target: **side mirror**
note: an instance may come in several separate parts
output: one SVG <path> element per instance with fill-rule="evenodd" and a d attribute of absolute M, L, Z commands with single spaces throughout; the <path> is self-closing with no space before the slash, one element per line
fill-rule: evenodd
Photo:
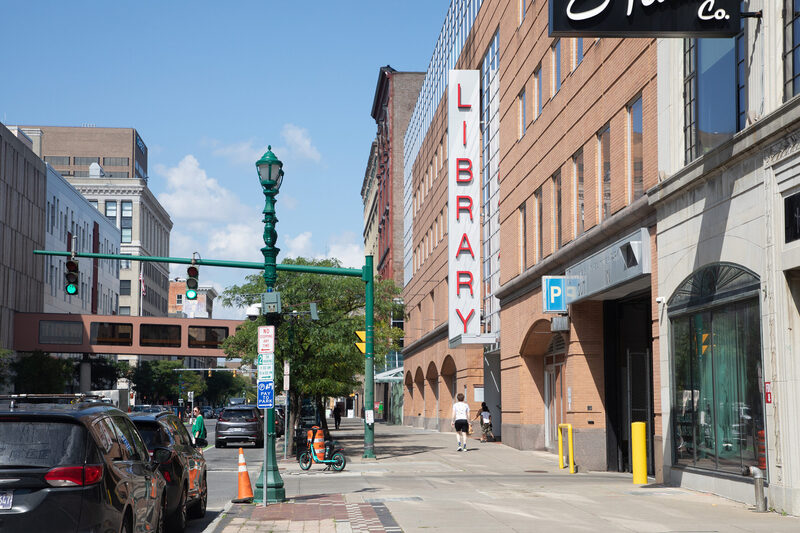
<path fill-rule="evenodd" d="M 172 455 L 172 451 L 166 448 L 160 447 L 155 449 L 152 453 L 152 461 L 158 464 L 162 464 L 166 463 L 171 459 Z"/>

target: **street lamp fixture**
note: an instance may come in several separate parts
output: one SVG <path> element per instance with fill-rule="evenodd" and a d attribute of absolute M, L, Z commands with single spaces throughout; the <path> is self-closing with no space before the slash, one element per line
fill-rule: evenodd
<path fill-rule="evenodd" d="M 277 241 L 276 225 L 278 221 L 275 212 L 275 197 L 278 193 L 283 180 L 282 162 L 278 159 L 268 145 L 268 150 L 256 163 L 260 183 L 265 199 L 263 214 L 264 231 L 263 238 L 265 245 L 261 250 L 264 257 L 264 278 L 267 292 L 277 297 L 278 293 L 273 291 L 277 278 L 277 268 L 276 261 L 279 250 L 275 245 Z M 285 501 L 285 493 L 284 484 L 277 467 L 275 423 L 274 407 L 266 409 L 266 420 L 265 459 L 256 484 L 255 499 L 265 504 Z M 277 326 L 277 313 L 266 314 L 268 324 Z M 266 311 L 262 297 L 262 314 Z"/>

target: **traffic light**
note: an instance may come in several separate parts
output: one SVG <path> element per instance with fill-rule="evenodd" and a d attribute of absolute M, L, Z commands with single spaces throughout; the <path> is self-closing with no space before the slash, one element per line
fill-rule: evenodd
<path fill-rule="evenodd" d="M 701 333 L 701 354 L 704 356 L 710 345 L 711 335 L 712 334 L 706 333 Z"/>
<path fill-rule="evenodd" d="M 65 290 L 68 295 L 77 295 L 79 286 L 79 264 L 76 258 L 73 257 L 66 261 L 65 274 Z"/>
<path fill-rule="evenodd" d="M 212 372 L 210 368 L 208 371 L 208 377 L 210 378 L 212 376 Z"/>
<path fill-rule="evenodd" d="M 357 336 L 361 341 L 362 342 L 356 342 L 355 344 L 360 351 L 365 354 L 366 352 L 366 342 L 365 344 L 366 336 L 366 331 L 362 330 L 355 332 Z"/>
<path fill-rule="evenodd" d="M 237 373 L 236 369 L 234 369 L 233 372 L 233 377 L 236 377 Z"/>
<path fill-rule="evenodd" d="M 198 283 L 199 269 L 194 265 L 192 265 L 187 268 L 186 293 L 186 300 L 196 300 L 197 296 Z"/>

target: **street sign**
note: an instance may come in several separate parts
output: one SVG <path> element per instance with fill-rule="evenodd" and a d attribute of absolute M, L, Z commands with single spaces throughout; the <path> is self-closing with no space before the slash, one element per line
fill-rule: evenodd
<path fill-rule="evenodd" d="M 579 283 L 579 279 L 574 277 L 560 276 L 542 276 L 543 313 L 566 313 L 568 304 L 573 303 L 577 298 L 577 292 Z"/>
<path fill-rule="evenodd" d="M 275 339 L 275 326 L 270 325 L 268 326 L 259 326 L 258 331 L 258 354 L 270 353 L 274 353 Z"/>
<path fill-rule="evenodd" d="M 268 409 L 274 407 L 274 381 L 259 381 L 257 387 L 257 407 L 261 409 Z"/>
<path fill-rule="evenodd" d="M 274 364 L 272 362 L 265 364 L 258 364 L 258 381 L 274 381 Z"/>
<path fill-rule="evenodd" d="M 274 364 L 274 354 L 272 353 L 267 353 L 265 354 L 259 354 L 257 360 L 257 365 Z"/>
<path fill-rule="evenodd" d="M 190 402 L 193 401 L 194 392 L 192 391 L 188 391 L 187 394 L 188 399 Z"/>

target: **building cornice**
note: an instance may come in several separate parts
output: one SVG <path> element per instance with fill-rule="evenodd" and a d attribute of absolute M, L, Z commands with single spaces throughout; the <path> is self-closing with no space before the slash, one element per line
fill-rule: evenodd
<path fill-rule="evenodd" d="M 693 161 L 649 190 L 647 194 L 651 205 L 655 207 L 674 196 L 698 185 L 732 167 L 761 150 L 768 148 L 764 162 L 769 165 L 800 150 L 800 143 L 788 143 L 780 141 L 782 137 L 800 128 L 800 95 L 793 98 L 751 126 L 733 136 L 734 137 Z"/>
<path fill-rule="evenodd" d="M 437 342 L 446 339 L 448 330 L 448 323 L 444 322 L 415 341 L 403 348 L 402 353 L 404 357 L 408 357 Z"/>
<path fill-rule="evenodd" d="M 656 223 L 655 210 L 649 203 L 647 196 L 643 196 L 580 236 L 574 241 L 568 244 L 516 277 L 502 285 L 494 294 L 500 301 L 501 309 L 514 300 L 526 295 L 540 286 L 542 275 L 562 275 L 567 267 L 578 262 L 596 251 L 605 244 L 613 241 L 630 229 L 637 227 L 648 227 Z"/>

